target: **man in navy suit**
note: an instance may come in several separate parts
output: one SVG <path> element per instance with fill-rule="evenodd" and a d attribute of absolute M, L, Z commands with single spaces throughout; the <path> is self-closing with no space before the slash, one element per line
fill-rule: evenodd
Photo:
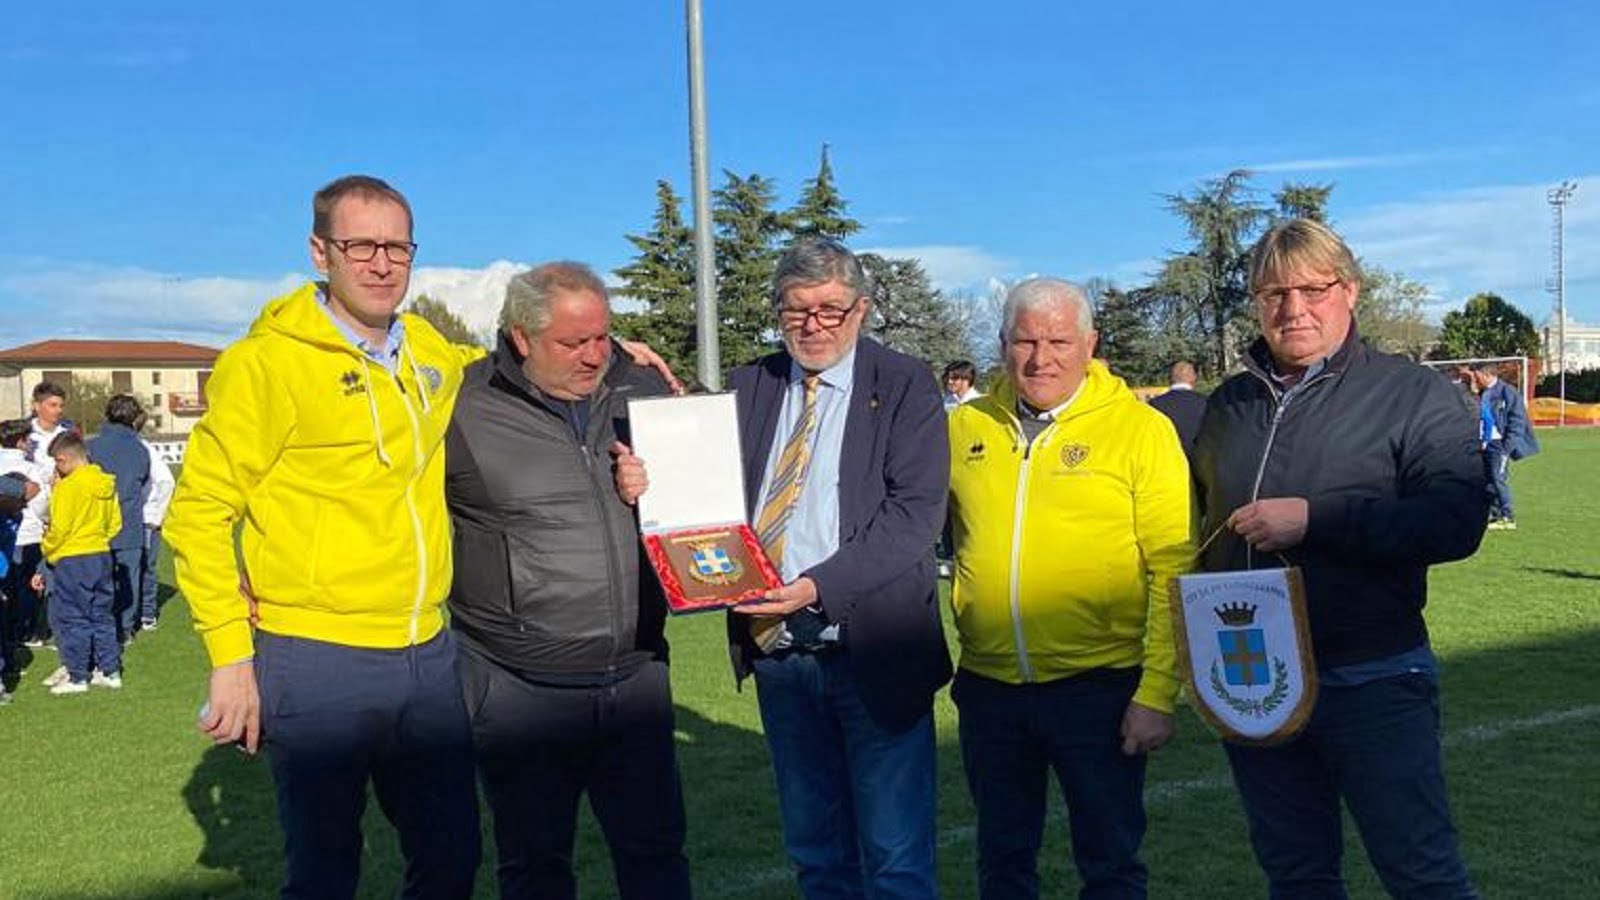
<path fill-rule="evenodd" d="M 738 608 L 728 617 L 731 652 L 739 681 L 754 673 L 762 719 L 774 765 L 785 844 L 806 898 L 935 898 L 935 745 L 931 698 L 952 674 L 939 614 L 933 549 L 945 516 L 949 461 L 947 426 L 938 388 L 927 364 L 859 337 L 871 306 L 869 281 L 855 255 L 834 240 L 804 239 L 790 248 L 776 266 L 772 298 L 785 349 L 731 373 L 739 411 L 748 514 L 785 583 L 762 602 Z M 628 454 L 618 460 L 618 481 L 643 484 L 642 464 Z"/>
<path fill-rule="evenodd" d="M 1186 455 L 1192 458 L 1195 443 L 1207 403 L 1206 395 L 1196 390 L 1197 372 L 1192 362 L 1183 360 L 1173 364 L 1170 371 L 1171 385 L 1168 391 L 1149 400 L 1150 405 L 1169 417 L 1178 433 Z"/>

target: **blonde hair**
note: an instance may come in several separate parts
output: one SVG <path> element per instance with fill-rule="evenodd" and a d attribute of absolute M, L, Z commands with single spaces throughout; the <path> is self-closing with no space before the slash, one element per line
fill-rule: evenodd
<path fill-rule="evenodd" d="M 1252 293 L 1259 286 L 1294 269 L 1302 267 L 1331 272 L 1341 280 L 1353 286 L 1360 283 L 1362 276 L 1358 262 L 1344 241 L 1323 223 L 1310 219 L 1298 218 L 1277 222 L 1256 242 L 1249 255 L 1249 280 Z"/>

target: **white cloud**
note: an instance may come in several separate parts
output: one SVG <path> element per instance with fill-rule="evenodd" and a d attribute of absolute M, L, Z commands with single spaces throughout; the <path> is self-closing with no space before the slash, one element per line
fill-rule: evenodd
<path fill-rule="evenodd" d="M 1519 305 L 1537 321 L 1543 321 L 1553 299 L 1545 290 L 1552 273 L 1551 245 L 1552 219 L 1546 196 L 1549 183 L 1482 187 L 1423 196 L 1418 199 L 1377 205 L 1338 222 L 1344 236 L 1364 259 L 1424 282 L 1453 306 L 1472 294 L 1482 291 L 1498 292 Z M 1592 319 L 1600 314 L 1600 194 L 1584 197 L 1583 183 L 1600 186 L 1600 176 L 1581 177 L 1579 192 L 1565 210 L 1565 250 L 1569 314 Z"/>
<path fill-rule="evenodd" d="M 1434 161 L 1455 154 L 1439 153 L 1401 153 L 1382 155 L 1308 158 L 1248 164 L 1240 167 L 1254 173 L 1304 172 L 1401 167 Z"/>
<path fill-rule="evenodd" d="M 1015 260 L 993 254 L 980 247 L 968 245 L 923 245 L 919 246 L 881 247 L 861 248 L 858 252 L 875 254 L 886 257 L 917 259 L 921 262 L 934 286 L 944 291 L 983 291 L 991 280 L 1007 277 L 1018 266 Z"/>
<path fill-rule="evenodd" d="M 500 259 L 481 269 L 451 268 L 419 268 L 413 274 L 407 300 L 423 294 L 442 302 L 461 317 L 474 332 L 483 333 L 492 330 L 497 323 L 506 285 L 510 279 L 531 266 Z"/>

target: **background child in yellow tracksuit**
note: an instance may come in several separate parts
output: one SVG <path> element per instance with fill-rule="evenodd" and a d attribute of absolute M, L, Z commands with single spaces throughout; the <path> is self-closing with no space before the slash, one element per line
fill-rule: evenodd
<path fill-rule="evenodd" d="M 79 436 L 65 432 L 53 440 L 48 451 L 55 462 L 58 479 L 49 502 L 50 521 L 40 546 L 51 573 L 50 620 L 67 678 L 51 686 L 52 695 L 83 693 L 90 687 L 92 664 L 94 684 L 114 688 L 121 687 L 121 650 L 112 613 L 113 589 L 110 539 L 122 528 L 114 478 L 87 460 L 86 446 Z M 43 589 L 43 576 L 34 575 L 35 590 Z"/>

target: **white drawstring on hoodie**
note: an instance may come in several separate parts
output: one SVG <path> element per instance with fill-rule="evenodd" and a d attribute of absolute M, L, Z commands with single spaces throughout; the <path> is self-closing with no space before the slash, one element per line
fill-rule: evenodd
<path fill-rule="evenodd" d="M 369 359 L 366 353 L 360 353 L 366 385 L 366 390 L 370 415 L 376 443 L 376 450 L 379 461 L 386 467 L 392 467 L 393 464 L 385 449 L 382 432 L 382 426 L 378 411 L 375 395 L 376 386 L 372 379 Z"/>

